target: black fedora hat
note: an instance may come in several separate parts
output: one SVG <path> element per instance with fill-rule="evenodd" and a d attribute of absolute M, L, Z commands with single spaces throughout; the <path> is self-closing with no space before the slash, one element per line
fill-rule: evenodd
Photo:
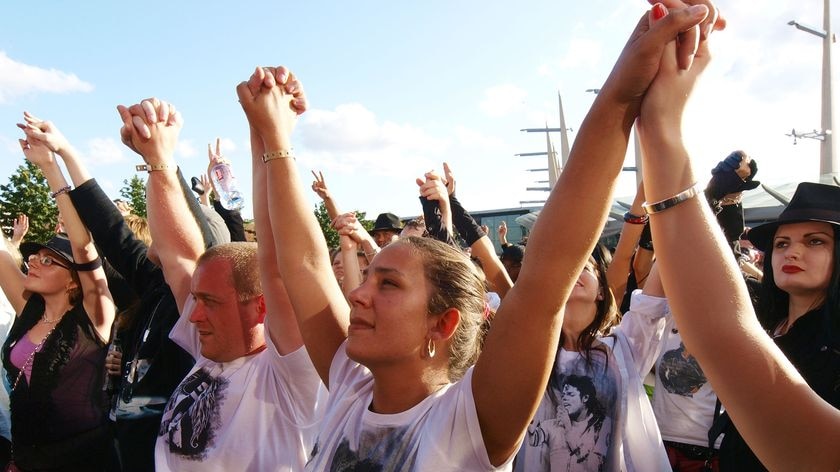
<path fill-rule="evenodd" d="M 20 252 L 25 262 L 30 255 L 37 253 L 42 249 L 47 249 L 55 253 L 64 265 L 72 268 L 76 267 L 72 252 L 71 244 L 67 236 L 60 234 L 52 238 L 44 244 L 33 242 L 25 242 L 20 245 Z"/>
<path fill-rule="evenodd" d="M 401 220 L 395 215 L 391 213 L 383 213 L 378 215 L 371 233 L 378 231 L 394 231 L 398 232 L 402 230 L 403 226 Z"/>
<path fill-rule="evenodd" d="M 816 183 L 804 182 L 799 184 L 789 204 L 781 213 L 776 221 L 755 227 L 748 232 L 748 238 L 755 246 L 764 251 L 768 251 L 772 240 L 778 227 L 785 224 L 809 221 L 825 222 L 834 225 L 840 226 L 840 187 Z"/>

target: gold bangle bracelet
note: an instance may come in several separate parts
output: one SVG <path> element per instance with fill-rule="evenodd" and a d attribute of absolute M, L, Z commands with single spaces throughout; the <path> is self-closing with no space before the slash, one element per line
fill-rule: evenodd
<path fill-rule="evenodd" d="M 645 212 L 649 215 L 656 213 L 661 212 L 677 205 L 698 195 L 699 191 L 696 182 L 695 184 L 673 196 L 657 202 L 649 204 L 646 201 L 643 205 Z"/>
<path fill-rule="evenodd" d="M 294 156 L 291 149 L 286 150 L 281 150 L 263 153 L 263 162 L 266 163 L 271 160 L 280 159 L 290 159 L 295 160 Z"/>

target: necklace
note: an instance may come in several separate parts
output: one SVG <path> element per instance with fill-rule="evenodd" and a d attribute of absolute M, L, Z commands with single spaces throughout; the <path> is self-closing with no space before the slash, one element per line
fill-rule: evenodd
<path fill-rule="evenodd" d="M 14 391 L 21 379 L 24 374 L 27 367 L 31 367 L 34 360 L 35 354 L 41 350 L 48 339 L 53 332 L 56 327 L 53 327 L 40 342 L 30 354 L 24 363 L 21 367 L 18 374 L 12 387 L 12 391 Z"/>
<path fill-rule="evenodd" d="M 47 316 L 43 316 L 40 321 L 47 324 L 53 324 L 57 323 L 60 319 L 61 318 L 50 320 L 45 317 Z"/>

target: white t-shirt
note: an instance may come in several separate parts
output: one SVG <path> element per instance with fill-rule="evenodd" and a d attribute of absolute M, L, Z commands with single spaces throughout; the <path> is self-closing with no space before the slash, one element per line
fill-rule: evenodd
<path fill-rule="evenodd" d="M 10 406 L 9 393 L 6 389 L 11 387 L 6 385 L 5 375 L 3 375 L 3 384 L 0 388 L 0 435 L 11 442 L 11 429 Z M 8 299 L 0 289 L 0 347 L 4 343 L 16 318 L 16 314 Z M 1 240 L 0 244 L 4 244 Z"/>
<path fill-rule="evenodd" d="M 379 414 L 369 411 L 373 394 L 373 378 L 369 370 L 346 357 L 346 342 L 337 351 L 330 369 L 330 398 L 312 456 L 306 466 L 307 471 L 331 471 L 335 472 L 365 470 L 418 472 L 433 471 L 486 471 L 509 470 L 513 455 L 501 467 L 493 467 L 490 463 L 480 430 L 472 392 L 472 369 L 458 382 L 447 385 L 408 410 L 395 414 Z"/>
<path fill-rule="evenodd" d="M 548 386 L 533 420 L 529 427 L 524 443 L 517 457 L 517 471 L 585 471 L 616 470 L 620 460 L 617 448 L 609 448 L 614 444 L 620 444 L 620 433 L 613 426 L 622 406 L 618 389 L 622 387 L 616 359 L 611 350 L 607 353 L 592 351 L 590 366 L 579 352 L 567 351 L 561 348 L 558 353 Z"/>
<path fill-rule="evenodd" d="M 708 432 L 712 424 L 717 397 L 695 358 L 687 352 L 672 317 L 668 317 L 662 347 L 656 362 L 656 384 L 653 400 L 653 408 L 664 440 L 708 447 Z M 716 442 L 718 448 L 721 439 Z"/>
<path fill-rule="evenodd" d="M 633 296 L 630 309 L 612 336 L 600 338 L 593 343 L 589 363 L 582 353 L 559 348 L 547 388 L 516 458 L 515 468 L 517 472 L 564 471 L 649 471 L 670 470 L 647 397 L 641 384 L 641 373 L 649 371 L 654 361 L 668 307 L 665 299 L 648 296 L 637 290 Z"/>
<path fill-rule="evenodd" d="M 155 448 L 156 471 L 301 471 L 312 446 L 326 401 L 326 392 L 304 348 L 284 356 L 279 355 L 266 331 L 266 349 L 256 354 L 224 363 L 217 363 L 201 356 L 197 331 L 183 314 L 171 331 L 170 338 L 197 359 L 196 364 L 173 393 L 164 411 Z M 187 314 L 193 309 L 194 302 L 191 296 L 183 311 Z"/>

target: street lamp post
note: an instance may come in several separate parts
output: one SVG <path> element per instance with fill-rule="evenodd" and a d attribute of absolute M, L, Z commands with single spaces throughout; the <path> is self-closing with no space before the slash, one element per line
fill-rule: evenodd
<path fill-rule="evenodd" d="M 833 137 L 834 106 L 833 89 L 832 49 L 835 38 L 831 31 L 830 0 L 824 0 L 823 27 L 822 31 L 801 24 L 794 20 L 787 23 L 801 30 L 819 37 L 823 40 L 821 108 L 821 123 L 822 131 L 818 134 L 821 139 L 820 168 L 820 179 L 821 183 L 833 184 L 835 176 L 839 175 L 840 168 L 838 164 L 835 141 Z"/>

